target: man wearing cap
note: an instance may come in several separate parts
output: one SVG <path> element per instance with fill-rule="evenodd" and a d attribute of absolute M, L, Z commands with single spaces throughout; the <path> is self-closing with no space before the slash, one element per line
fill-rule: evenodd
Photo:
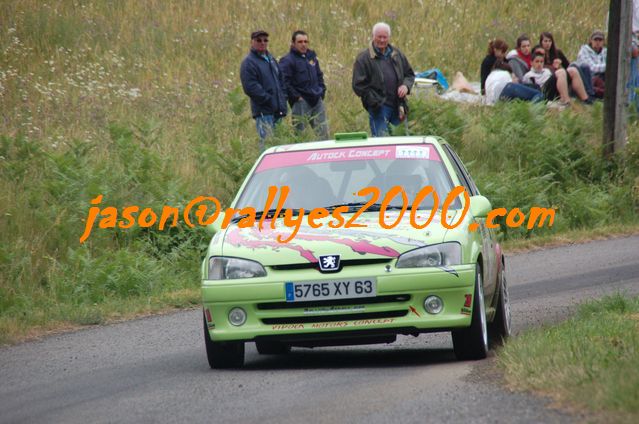
<path fill-rule="evenodd" d="M 252 115 L 256 122 L 256 126 L 259 137 L 259 145 L 261 153 L 265 147 L 265 139 L 272 134 L 274 126 L 287 114 L 286 95 L 281 74 L 276 60 L 268 51 L 268 33 L 262 29 L 251 33 L 251 50 L 241 63 L 240 74 L 243 90 L 250 99 Z"/>
<path fill-rule="evenodd" d="M 576 61 L 579 66 L 584 65 L 589 67 L 593 78 L 598 77 L 605 80 L 606 61 L 607 51 L 606 47 L 604 47 L 604 35 L 602 31 L 596 30 L 590 35 L 589 43 L 582 46 L 580 50 Z"/>
<path fill-rule="evenodd" d="M 303 131 L 308 121 L 317 132 L 321 139 L 328 139 L 328 128 L 326 120 L 326 114 L 323 100 L 326 90 L 322 73 L 316 53 L 309 49 L 309 42 L 307 33 L 300 30 L 293 32 L 290 52 L 280 60 L 280 68 L 292 111 L 293 123 L 298 131 Z"/>
<path fill-rule="evenodd" d="M 353 66 L 352 87 L 356 95 L 360 97 L 363 107 L 369 112 L 369 123 L 373 137 L 382 136 L 388 134 L 388 124 L 398 125 L 404 118 L 403 114 L 406 109 L 406 97 L 409 93 L 415 79 L 415 75 L 405 55 L 397 48 L 390 44 L 391 29 L 387 23 L 379 22 L 373 26 L 372 35 L 372 40 L 368 48 L 359 53 Z"/>

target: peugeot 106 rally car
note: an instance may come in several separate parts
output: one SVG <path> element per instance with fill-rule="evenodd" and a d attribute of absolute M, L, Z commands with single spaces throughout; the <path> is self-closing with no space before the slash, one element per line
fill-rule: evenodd
<path fill-rule="evenodd" d="M 486 226 L 485 219 L 492 206 L 481 194 L 454 150 L 441 138 L 425 136 L 397 137 L 367 139 L 365 133 L 337 134 L 335 140 L 272 147 L 263 153 L 249 173 L 230 207 L 238 212 L 219 216 L 210 227 L 214 233 L 202 265 L 202 285 L 204 336 L 208 361 L 212 368 L 239 367 L 244 363 L 245 342 L 255 342 L 259 354 L 287 354 L 292 346 L 301 347 L 387 343 L 395 341 L 397 335 L 416 335 L 426 332 L 451 332 L 455 355 L 461 359 L 481 359 L 487 356 L 489 337 L 499 341 L 510 334 L 510 318 L 504 256 L 492 230 Z"/>

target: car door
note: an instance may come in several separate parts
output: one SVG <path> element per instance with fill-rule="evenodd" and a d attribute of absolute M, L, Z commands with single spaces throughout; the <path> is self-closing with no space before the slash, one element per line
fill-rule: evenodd
<path fill-rule="evenodd" d="M 484 295 L 486 307 L 490 307 L 493 303 L 493 299 L 496 289 L 496 281 L 498 269 L 496 254 L 497 245 L 490 229 L 486 227 L 485 218 L 477 219 L 482 240 L 482 259 L 484 283 Z M 461 183 L 465 188 L 470 196 L 480 195 L 476 185 L 460 159 L 454 151 L 449 145 L 445 144 L 443 147 Z"/>

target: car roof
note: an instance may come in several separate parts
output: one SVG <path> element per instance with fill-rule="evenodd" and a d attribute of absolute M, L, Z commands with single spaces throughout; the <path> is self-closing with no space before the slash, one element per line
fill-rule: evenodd
<path fill-rule="evenodd" d="M 380 137 L 361 139 L 352 139 L 330 140 L 298 143 L 285 145 L 274 146 L 266 150 L 264 154 L 298 151 L 350 147 L 358 147 L 388 145 L 413 144 L 428 144 L 441 145 L 448 144 L 445 140 L 440 137 L 434 136 L 425 136 L 404 136 Z"/>

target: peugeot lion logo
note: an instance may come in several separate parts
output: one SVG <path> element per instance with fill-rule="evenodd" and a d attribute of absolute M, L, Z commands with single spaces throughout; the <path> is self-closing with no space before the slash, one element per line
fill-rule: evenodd
<path fill-rule="evenodd" d="M 320 271 L 325 272 L 334 272 L 339 270 L 340 260 L 340 255 L 319 255 L 319 261 Z"/>

